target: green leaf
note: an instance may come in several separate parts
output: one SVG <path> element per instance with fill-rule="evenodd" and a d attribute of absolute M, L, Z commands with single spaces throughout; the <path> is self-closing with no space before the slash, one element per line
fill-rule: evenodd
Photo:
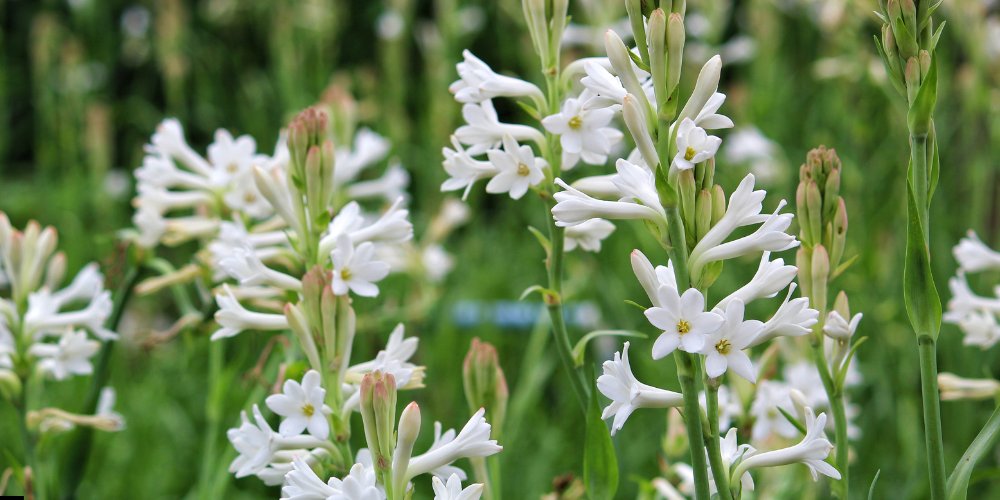
<path fill-rule="evenodd" d="M 880 468 L 876 473 L 870 485 L 868 496 L 868 500 L 872 500 L 876 498 L 874 494 L 875 492 L 875 487 L 879 478 L 880 474 Z"/>
<path fill-rule="evenodd" d="M 830 279 L 831 281 L 842 274 L 844 272 L 853 264 L 858 260 L 859 256 L 860 255 L 856 254 L 851 257 L 845 261 L 840 264 L 833 272 Z"/>
<path fill-rule="evenodd" d="M 910 105 L 907 117 L 908 126 L 911 134 L 916 135 L 927 135 L 930 130 L 931 118 L 933 114 L 936 103 L 937 95 L 937 58 L 933 57 L 927 74 L 920 86 L 912 104 Z"/>
<path fill-rule="evenodd" d="M 539 243 L 544 249 L 547 256 L 551 255 L 551 243 L 549 239 L 542 232 L 536 228 L 532 226 L 527 226 L 530 233 L 535 236 Z"/>
<path fill-rule="evenodd" d="M 939 333 L 942 313 L 941 304 L 931 271 L 929 250 L 925 243 L 924 231 L 920 221 L 911 182 L 907 182 L 908 196 L 908 208 L 907 212 L 908 224 L 904 269 L 904 303 L 910 321 L 918 337 L 927 336 L 936 340 Z"/>
<path fill-rule="evenodd" d="M 591 382 L 591 387 L 587 415 L 585 441 L 583 474 L 588 498 L 595 500 L 606 500 L 614 498 L 618 484 L 619 474 L 617 460 L 608 427 L 601 418 L 601 411 L 597 400 L 599 392 L 595 386 L 593 370 L 589 368 L 588 377 Z"/>
<path fill-rule="evenodd" d="M 807 429 L 799 420 L 782 408 L 776 407 L 783 417 L 797 429 L 800 433 L 805 434 L 807 433 Z"/>
<path fill-rule="evenodd" d="M 643 311 L 644 311 L 648 308 L 634 301 L 630 300 L 625 300 L 624 302 L 629 305 L 633 306 Z"/>
<path fill-rule="evenodd" d="M 540 285 L 536 285 L 529 287 L 523 291 L 518 300 L 523 300 L 527 297 L 533 293 L 537 293 L 541 294 L 546 302 L 551 298 L 559 298 L 559 293 L 547 288 L 543 287 Z"/>
<path fill-rule="evenodd" d="M 849 352 L 840 368 L 835 381 L 836 387 L 843 388 L 850 364 L 858 349 L 869 337 L 862 337 L 856 341 Z"/>
<path fill-rule="evenodd" d="M 993 449 L 1000 438 L 1000 408 L 996 408 L 987 423 L 970 445 L 959 461 L 948 479 L 946 488 L 947 500 L 965 500 L 967 496 L 967 490 L 972 472 L 979 460 Z"/>
<path fill-rule="evenodd" d="M 533 106 L 523 101 L 515 101 L 520 108 L 526 112 L 529 116 L 535 120 L 541 120 L 541 115 L 537 109 Z"/>
<path fill-rule="evenodd" d="M 642 62 L 641 56 L 631 51 L 628 51 L 629 55 L 632 60 L 634 64 L 647 73 L 651 71 L 648 65 L 643 61 Z"/>
<path fill-rule="evenodd" d="M 615 336 L 641 338 L 648 338 L 645 334 L 639 332 L 627 330 L 596 330 L 587 334 L 580 339 L 572 349 L 572 354 L 575 365 L 579 367 L 583 365 L 587 344 L 593 339 L 604 336 Z"/>

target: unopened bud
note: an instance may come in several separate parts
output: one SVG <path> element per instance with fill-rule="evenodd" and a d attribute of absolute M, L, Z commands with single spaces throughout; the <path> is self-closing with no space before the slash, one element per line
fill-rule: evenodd
<path fill-rule="evenodd" d="M 795 408 L 797 415 L 802 416 L 806 415 L 806 408 L 809 408 L 809 403 L 805 395 L 798 389 L 793 388 L 789 390 L 789 396 Z"/>
<path fill-rule="evenodd" d="M 712 189 L 712 200 L 713 204 L 712 223 L 713 226 L 719 222 L 726 213 L 726 195 L 721 185 L 715 184 Z"/>
<path fill-rule="evenodd" d="M 832 233 L 831 237 L 832 241 L 831 258 L 831 269 L 835 271 L 843 258 L 846 245 L 846 237 L 848 225 L 848 219 L 846 205 L 842 197 L 838 197 L 837 206 L 832 219 Z"/>
<path fill-rule="evenodd" d="M 649 66 L 655 97 L 659 107 L 662 108 L 666 106 L 671 89 L 668 85 L 668 78 L 667 29 L 666 15 L 662 9 L 655 9 L 648 19 L 647 25 L 649 45 Z"/>
<path fill-rule="evenodd" d="M 317 347 L 310 327 L 310 323 L 300 307 L 290 303 L 285 305 L 284 314 L 289 324 L 289 326 L 306 356 L 312 368 L 319 371 L 324 369 L 321 363 Z"/>
<path fill-rule="evenodd" d="M 688 243 L 693 243 L 695 240 L 695 220 L 696 184 L 693 169 L 679 171 L 677 185 L 681 203 L 681 211 Z"/>
<path fill-rule="evenodd" d="M 293 119 L 288 128 L 288 145 L 291 163 L 294 165 L 303 166 L 309 151 L 312 147 L 320 145 L 327 136 L 328 126 L 328 116 L 322 109 L 311 107 L 302 111 Z"/>
<path fill-rule="evenodd" d="M 911 103 L 915 98 L 920 86 L 920 71 L 919 62 L 916 57 L 911 56 L 907 60 L 906 66 L 904 72 L 904 78 L 906 86 L 907 96 L 908 99 Z"/>
<path fill-rule="evenodd" d="M 930 53 L 926 50 L 921 50 L 918 54 L 918 59 L 920 67 L 921 80 L 925 79 L 930 69 L 931 63 L 931 57 Z"/>
<path fill-rule="evenodd" d="M 698 194 L 696 205 L 696 210 L 695 223 L 697 240 L 701 240 L 712 227 L 712 208 L 713 202 L 711 193 L 706 190 L 701 190 Z"/>
<path fill-rule="evenodd" d="M 822 198 L 817 183 L 810 181 L 806 184 L 805 195 L 807 209 L 807 219 L 801 222 L 809 225 L 809 235 L 813 238 L 813 244 L 819 244 L 822 240 L 822 230 L 823 226 L 822 221 Z"/>
<path fill-rule="evenodd" d="M 800 240 L 807 246 L 811 246 L 816 240 L 812 233 L 810 224 L 808 223 L 809 219 L 809 209 L 806 200 L 806 189 L 807 181 L 800 181 L 796 190 L 796 206 L 797 218 L 800 223 Z M 803 165 L 799 172 L 805 173 L 807 168 Z M 807 177 L 803 174 L 803 178 Z"/>
<path fill-rule="evenodd" d="M 390 374 L 384 374 L 380 371 L 374 371 L 365 375 L 361 384 L 361 410 L 367 443 L 372 455 L 375 469 L 381 475 L 387 474 L 391 467 L 394 444 L 396 392 L 396 385 L 394 377 Z"/>
<path fill-rule="evenodd" d="M 406 473 L 412 453 L 413 447 L 419 433 L 421 424 L 421 417 L 419 407 L 416 402 L 412 402 L 404 408 L 400 416 L 397 440 L 393 456 L 392 469 L 392 490 L 398 492 L 404 492 L 407 482 Z"/>
<path fill-rule="evenodd" d="M 466 398 L 470 411 L 474 412 L 480 408 L 485 408 L 489 416 L 488 420 L 492 422 L 493 438 L 499 438 L 505 416 L 509 392 L 504 373 L 500 365 L 497 352 L 493 345 L 474 338 L 463 363 L 463 381 Z"/>
<path fill-rule="evenodd" d="M 45 279 L 45 283 L 50 289 L 55 290 L 59 288 L 65 276 L 67 261 L 65 254 L 62 252 L 57 252 L 48 263 Z"/>
<path fill-rule="evenodd" d="M 19 401 L 22 389 L 22 384 L 19 377 L 12 371 L 8 370 L 0 370 L 0 394 L 3 398 L 12 403 Z"/>
<path fill-rule="evenodd" d="M 908 28 L 915 36 L 919 30 L 916 20 L 917 8 L 913 0 L 899 0 L 898 4 L 901 12 L 902 17 Z"/>
<path fill-rule="evenodd" d="M 801 288 L 801 294 L 805 297 L 812 297 L 812 276 L 811 265 L 812 253 L 810 249 L 807 249 L 806 245 L 801 245 L 796 252 L 796 263 L 798 270 L 798 282 Z"/>
<path fill-rule="evenodd" d="M 987 399 L 992 398 L 1000 394 L 1000 381 L 993 379 L 968 379 L 960 377 L 954 374 L 945 372 L 938 375 L 938 383 L 942 400 L 966 400 Z"/>
<path fill-rule="evenodd" d="M 667 54 L 668 60 L 667 77 L 668 93 L 673 91 L 677 86 L 679 82 L 682 68 L 683 54 L 686 37 L 685 29 L 682 15 L 676 12 L 670 14 L 667 24 Z"/>
<path fill-rule="evenodd" d="M 827 251 L 824 246 L 820 244 L 813 248 L 811 263 L 811 276 L 812 300 L 810 305 L 822 314 L 826 311 L 827 303 L 827 287 L 829 275 L 829 257 Z"/>
<path fill-rule="evenodd" d="M 645 114 L 642 108 L 643 104 L 638 101 L 636 97 L 631 94 L 626 94 L 623 99 L 622 114 L 626 127 L 632 136 L 637 147 L 647 165 L 654 169 L 659 161 L 657 153 L 650 133 Z"/>
<path fill-rule="evenodd" d="M 839 313 L 843 318 L 850 318 L 850 311 L 848 297 L 844 291 L 840 291 L 834 301 L 833 309 Z"/>
<path fill-rule="evenodd" d="M 832 170 L 828 176 L 823 192 L 823 218 L 824 222 L 831 220 L 836 212 L 838 201 L 840 197 L 841 172 L 839 168 Z"/>

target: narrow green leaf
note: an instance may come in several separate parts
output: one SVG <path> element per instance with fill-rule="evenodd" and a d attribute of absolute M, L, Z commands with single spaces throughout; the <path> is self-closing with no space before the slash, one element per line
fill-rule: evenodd
<path fill-rule="evenodd" d="M 551 255 L 551 243 L 549 239 L 541 231 L 536 228 L 532 226 L 528 226 L 528 230 L 534 236 L 545 251 L 546 255 L 547 256 Z"/>
<path fill-rule="evenodd" d="M 797 429 L 800 433 L 805 434 L 807 433 L 807 429 L 799 420 L 782 408 L 776 407 L 783 417 Z"/>
<path fill-rule="evenodd" d="M 519 107 L 535 120 L 541 120 L 541 115 L 537 109 L 533 106 L 523 101 L 515 101 Z"/>
<path fill-rule="evenodd" d="M 859 348 L 869 337 L 862 337 L 855 342 L 845 359 L 839 370 L 835 383 L 837 388 L 843 388 L 850 364 L 852 360 Z"/>
<path fill-rule="evenodd" d="M 832 272 L 831 277 L 831 281 L 836 278 L 844 272 L 853 264 L 858 260 L 859 256 L 857 253 L 842 263 Z"/>
<path fill-rule="evenodd" d="M 880 475 L 880 468 L 876 473 L 870 485 L 868 496 L 868 500 L 873 500 L 876 498 L 874 494 L 876 485 Z"/>
<path fill-rule="evenodd" d="M 595 379 L 592 368 L 587 371 L 591 382 L 590 399 L 587 411 L 583 474 L 588 498 L 595 500 L 608 500 L 614 498 L 617 489 L 619 476 L 618 466 L 613 444 L 608 427 L 601 418 L 601 412 L 598 401 L 599 393 L 596 387 Z"/>
<path fill-rule="evenodd" d="M 936 103 L 937 95 L 937 57 L 932 57 L 929 71 L 921 84 L 913 103 L 910 105 L 907 117 L 908 126 L 911 134 L 918 135 L 925 135 L 929 133 L 931 121 Z"/>
<path fill-rule="evenodd" d="M 993 449 L 1000 438 L 1000 408 L 996 408 L 988 421 L 960 459 L 951 475 L 948 479 L 946 489 L 948 500 L 965 500 L 967 496 L 967 491 L 971 475 L 978 461 Z"/>
<path fill-rule="evenodd" d="M 644 311 L 648 308 L 636 302 L 629 300 L 625 300 L 624 302 L 629 305 L 633 306 L 643 311 Z"/>
<path fill-rule="evenodd" d="M 538 293 L 542 295 L 546 300 L 551 297 L 557 297 L 560 295 L 558 293 L 550 289 L 543 287 L 540 285 L 536 285 L 526 288 L 520 296 L 518 300 L 523 300 L 527 297 L 533 293 Z"/>
<path fill-rule="evenodd" d="M 583 365 L 587 344 L 593 339 L 604 336 L 615 336 L 641 338 L 648 338 L 645 334 L 639 332 L 628 330 L 596 330 L 587 334 L 580 339 L 572 349 L 572 355 L 576 366 L 579 367 Z"/>
<path fill-rule="evenodd" d="M 908 208 L 907 212 L 908 226 L 904 268 L 904 301 L 909 319 L 918 337 L 927 336 L 936 340 L 939 332 L 942 312 L 940 300 L 932 275 L 929 251 L 925 243 L 924 232 L 920 222 L 913 192 L 912 183 L 908 182 Z"/>

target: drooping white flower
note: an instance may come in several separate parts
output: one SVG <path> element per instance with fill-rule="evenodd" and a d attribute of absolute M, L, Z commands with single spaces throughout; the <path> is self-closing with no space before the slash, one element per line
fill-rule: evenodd
<path fill-rule="evenodd" d="M 357 462 L 351 468 L 349 474 L 342 479 L 333 478 L 329 479 L 329 486 L 337 492 L 329 496 L 327 500 L 383 500 L 387 497 L 378 485 L 374 468 Z"/>
<path fill-rule="evenodd" d="M 599 200 L 567 184 L 560 179 L 555 182 L 566 190 L 554 194 L 557 203 L 552 212 L 557 224 L 564 227 L 580 224 L 594 218 L 617 219 L 646 219 L 662 226 L 665 222 L 665 210 L 659 200 L 655 185 L 655 178 L 653 172 L 641 166 L 620 158 L 616 163 L 617 173 L 610 179 L 620 197 L 618 201 Z"/>
<path fill-rule="evenodd" d="M 449 86 L 449 91 L 454 94 L 456 101 L 463 103 L 477 103 L 497 97 L 530 97 L 544 101 L 544 96 L 539 88 L 533 84 L 516 78 L 500 75 L 496 73 L 485 63 L 472 54 L 469 50 L 463 50 L 464 61 L 457 64 L 456 68 L 460 78 Z"/>
<path fill-rule="evenodd" d="M 355 134 L 353 142 L 349 147 L 338 148 L 335 153 L 334 185 L 343 186 L 356 179 L 363 170 L 384 159 L 389 153 L 391 146 L 388 140 L 372 130 L 365 128 L 361 128 Z"/>
<path fill-rule="evenodd" d="M 306 430 L 312 435 L 320 439 L 326 439 L 329 434 L 329 423 L 326 417 L 333 411 L 323 403 L 327 391 L 321 387 L 321 377 L 318 371 L 310 370 L 303 376 L 301 384 L 297 381 L 289 379 L 285 381 L 282 393 L 268 396 L 265 402 L 270 409 L 283 418 L 278 431 L 285 436 L 291 436 L 300 434 Z"/>
<path fill-rule="evenodd" d="M 741 462 L 734 471 L 734 475 L 756 468 L 776 466 L 801 463 L 807 466 L 814 480 L 818 480 L 820 474 L 836 479 L 840 479 L 841 475 L 833 466 L 825 461 L 834 446 L 825 437 L 826 414 L 822 413 L 815 417 L 812 408 L 805 407 L 805 420 L 806 434 L 800 442 L 792 447 L 755 454 Z"/>
<path fill-rule="evenodd" d="M 378 296 L 379 290 L 375 283 L 386 277 L 390 271 L 390 266 L 386 263 L 376 259 L 374 246 L 372 242 L 362 242 L 356 248 L 348 235 L 341 235 L 331 255 L 333 266 L 333 277 L 331 285 L 334 293 L 338 295 L 345 295 L 351 291 L 360 296 L 373 297 Z"/>
<path fill-rule="evenodd" d="M 81 330 L 66 330 L 56 344 L 39 342 L 32 345 L 28 350 L 29 354 L 38 359 L 37 367 L 40 372 L 50 376 L 57 380 L 63 380 L 73 375 L 88 375 L 94 371 L 90 359 L 100 349 L 100 343 L 94 340 L 88 339 L 86 333 Z"/>
<path fill-rule="evenodd" d="M 504 135 L 503 140 L 503 150 L 493 149 L 487 151 L 487 156 L 498 172 L 489 182 L 486 187 L 486 192 L 494 194 L 507 192 L 512 199 L 520 199 L 528 190 L 531 186 L 535 186 L 545 179 L 544 169 L 548 168 L 548 164 L 544 159 L 535 157 L 531 147 L 519 145 L 510 135 Z"/>
<path fill-rule="evenodd" d="M 805 297 L 790 299 L 796 287 L 795 283 L 790 283 L 785 299 L 778 309 L 764 325 L 757 337 L 751 342 L 750 348 L 779 336 L 802 336 L 811 332 L 811 327 L 818 322 L 819 311 L 809 307 L 809 299 Z"/>
<path fill-rule="evenodd" d="M 323 481 L 306 461 L 300 458 L 295 458 L 292 463 L 294 468 L 286 474 L 281 491 L 281 499 L 286 500 L 325 500 L 339 492 Z"/>
<path fill-rule="evenodd" d="M 470 146 L 466 151 L 471 155 L 478 155 L 496 147 L 500 144 L 504 135 L 509 135 L 519 142 L 531 141 L 540 144 L 545 143 L 545 138 L 539 130 L 526 125 L 501 123 L 491 101 L 485 100 L 478 104 L 467 104 L 463 106 L 462 111 L 466 124 L 459 127 L 454 134 L 461 143 Z"/>
<path fill-rule="evenodd" d="M 380 216 L 376 220 L 368 222 L 362 212 L 359 204 L 353 201 L 344 206 L 333 219 L 329 225 L 327 232 L 321 240 L 319 245 L 321 253 L 329 253 L 334 249 L 339 238 L 346 234 L 355 245 L 366 241 L 397 244 L 406 242 L 413 238 L 413 227 L 409 220 L 409 210 L 402 208 L 403 198 L 397 198 L 391 206 Z"/>
<path fill-rule="evenodd" d="M 608 419 L 614 417 L 611 430 L 612 435 L 621 429 L 632 412 L 639 408 L 664 408 L 675 407 L 683 405 L 683 394 L 657 388 L 640 382 L 633 374 L 629 363 L 628 352 L 630 342 L 625 342 L 623 349 L 620 353 L 616 352 L 613 360 L 605 361 L 603 365 L 603 373 L 597 380 L 597 387 L 604 396 L 611 399 L 611 403 L 603 410 L 602 419 Z"/>
<path fill-rule="evenodd" d="M 446 483 L 436 476 L 432 478 L 432 487 L 435 495 L 433 500 L 478 500 L 481 496 L 484 489 L 484 485 L 479 483 L 472 484 L 463 489 L 461 484 L 461 480 L 458 476 L 453 474 L 448 478 Z"/>
<path fill-rule="evenodd" d="M 695 288 L 689 288 L 680 296 L 676 288 L 661 285 L 658 290 L 658 299 L 661 305 L 646 309 L 645 314 L 650 323 L 662 331 L 654 343 L 652 350 L 653 359 L 661 359 L 679 348 L 685 352 L 694 353 L 700 352 L 704 346 L 708 335 L 719 330 L 724 321 L 723 317 L 713 312 L 705 312 L 704 296 Z"/>
<path fill-rule="evenodd" d="M 580 81 L 583 86 L 595 94 L 592 102 L 587 104 L 597 107 L 604 107 L 611 106 L 616 104 L 621 105 L 627 93 L 619 78 L 608 70 L 604 65 L 592 60 L 584 63 L 584 70 L 586 74 Z M 610 66 L 610 62 L 606 63 Z"/>
<path fill-rule="evenodd" d="M 696 164 L 706 161 L 714 157 L 722 141 L 717 137 L 708 135 L 705 130 L 695 125 L 694 121 L 689 118 L 685 118 L 678 127 L 676 141 L 677 153 L 673 159 L 671 166 L 679 170 L 685 170 L 694 168 Z"/>
<path fill-rule="evenodd" d="M 289 275 L 272 269 L 265 265 L 255 249 L 245 242 L 242 246 L 230 248 L 228 253 L 218 260 L 217 264 L 229 276 L 239 281 L 242 286 L 255 286 L 268 285 L 287 290 L 301 290 L 301 281 Z"/>
<path fill-rule="evenodd" d="M 440 467 L 448 465 L 461 458 L 490 456 L 501 451 L 502 447 L 497 444 L 496 440 L 490 439 L 491 426 L 486 421 L 484 416 L 485 410 L 480 408 L 473 416 L 453 440 L 431 449 L 425 453 L 411 458 L 406 475 L 407 479 L 431 472 Z"/>
<path fill-rule="evenodd" d="M 838 311 L 832 309 L 829 313 L 823 328 L 823 332 L 831 338 L 843 341 L 847 341 L 852 338 L 862 318 L 862 313 L 855 314 L 849 321 L 842 317 Z"/>
<path fill-rule="evenodd" d="M 464 190 L 462 198 L 466 199 L 476 181 L 492 177 L 497 174 L 497 169 L 490 161 L 477 160 L 464 148 L 458 138 L 453 135 L 451 140 L 454 150 L 444 146 L 442 152 L 444 157 L 443 166 L 449 178 L 442 183 L 440 191 Z"/>
<path fill-rule="evenodd" d="M 601 251 L 601 242 L 611 234 L 615 229 L 614 224 L 604 219 L 592 219 L 577 225 L 568 227 L 565 229 L 565 239 L 564 250 L 568 252 L 578 248 L 578 247 L 585 251 L 597 253 Z"/>
<path fill-rule="evenodd" d="M 613 109 L 605 107 L 588 108 L 583 98 L 568 98 L 563 102 L 560 112 L 542 119 L 542 125 L 550 132 L 559 136 L 565 158 L 564 167 L 572 166 L 578 158 L 589 164 L 599 165 L 605 163 L 612 147 L 623 138 L 623 132 L 608 126 L 616 113 Z"/>
<path fill-rule="evenodd" d="M 756 374 L 748 355 L 743 351 L 764 327 L 760 321 L 752 320 L 744 321 L 744 303 L 739 299 L 735 299 L 729 302 L 724 312 L 725 323 L 715 332 L 708 335 L 702 353 L 706 355 L 705 364 L 706 374 L 712 378 L 718 378 L 728 370 L 732 371 L 752 383 L 756 382 Z"/>
<path fill-rule="evenodd" d="M 1000 269 L 1000 253 L 990 248 L 982 242 L 974 231 L 970 230 L 965 238 L 961 239 L 959 244 L 954 247 L 953 253 L 962 270 L 966 272 L 977 272 L 994 269 Z"/>
<path fill-rule="evenodd" d="M 672 267 L 672 263 L 668 261 L 668 266 L 657 266 L 654 268 L 648 258 L 640 251 L 637 249 L 631 253 L 631 262 L 633 271 L 648 297 L 653 306 L 663 307 L 660 297 L 659 290 L 660 286 L 667 286 L 676 290 L 677 288 L 676 278 Z"/>
<path fill-rule="evenodd" d="M 28 309 L 24 317 L 25 329 L 39 336 L 50 334 L 57 334 L 68 328 L 84 328 L 90 331 L 103 340 L 110 340 L 117 339 L 118 335 L 105 327 L 104 325 L 112 310 L 113 306 L 110 291 L 103 290 L 93 296 L 88 305 L 83 309 L 65 312 L 59 311 L 67 300 L 51 293 L 45 288 L 29 295 L 28 304 Z"/>
<path fill-rule="evenodd" d="M 284 315 L 257 312 L 248 310 L 237 299 L 229 285 L 223 285 L 223 293 L 215 295 L 219 309 L 214 316 L 221 327 L 210 338 L 214 340 L 235 336 L 245 330 L 284 330 L 289 328 L 288 321 Z"/>
<path fill-rule="evenodd" d="M 782 258 L 770 260 L 770 252 L 763 252 L 757 271 L 751 280 L 745 285 L 720 301 L 715 307 L 724 309 L 731 300 L 739 299 L 746 304 L 758 299 L 774 297 L 779 292 L 789 286 L 796 276 L 798 269 L 793 265 L 785 265 Z"/>

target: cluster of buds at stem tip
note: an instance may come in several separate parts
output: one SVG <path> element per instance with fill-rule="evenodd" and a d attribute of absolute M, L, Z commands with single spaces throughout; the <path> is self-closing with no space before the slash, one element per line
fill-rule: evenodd
<path fill-rule="evenodd" d="M 303 276 L 302 283 L 301 301 L 296 304 L 285 304 L 285 315 L 312 368 L 323 373 L 335 373 L 341 379 L 347 367 L 354 334 L 354 311 L 348 306 L 339 313 L 346 315 L 338 325 L 338 300 L 332 289 L 330 272 L 318 264 Z"/>
<path fill-rule="evenodd" d="M 936 45 L 940 37 L 944 23 L 935 28 L 932 16 L 943 0 L 879 0 L 880 10 L 878 14 L 883 23 L 881 37 L 876 37 L 876 43 L 892 85 L 905 97 L 910 108 L 910 132 L 927 133 L 930 127 L 930 119 L 934 105 L 936 89 L 936 76 L 931 69 Z M 917 99 L 921 88 L 927 86 L 927 98 Z"/>
<path fill-rule="evenodd" d="M 361 396 L 361 410 L 367 444 L 372 454 L 373 465 L 382 485 L 391 485 L 390 477 L 395 446 L 395 417 L 397 393 L 395 378 L 390 374 L 385 374 L 380 371 L 375 371 L 365 375 L 360 386 Z"/>
<path fill-rule="evenodd" d="M 293 119 L 288 128 L 288 146 L 290 158 L 289 171 L 289 180 L 300 196 L 294 197 L 292 201 L 295 209 L 307 217 L 300 222 L 308 227 L 325 228 L 330 220 L 331 214 L 329 208 L 333 203 L 335 191 L 334 174 L 335 161 L 333 141 L 329 131 L 329 120 L 327 112 L 312 106 L 301 112 Z"/>
<path fill-rule="evenodd" d="M 509 392 L 504 373 L 500 365 L 496 349 L 492 344 L 474 338 L 463 365 L 463 378 L 465 394 L 471 413 L 481 408 L 485 408 L 488 414 L 488 419 L 492 424 L 493 431 L 492 438 L 499 439 L 505 417 Z"/>
<path fill-rule="evenodd" d="M 522 0 L 522 8 L 535 51 L 541 57 L 542 69 L 546 74 L 554 74 L 558 71 L 560 46 L 567 20 L 568 0 Z"/>
<path fill-rule="evenodd" d="M 800 182 L 796 191 L 798 221 L 800 225 L 800 239 L 802 243 L 797 254 L 797 262 L 802 293 L 812 299 L 812 306 L 822 312 L 826 311 L 828 282 L 844 271 L 841 265 L 844 254 L 848 221 L 845 202 L 840 195 L 841 171 L 841 162 L 835 150 L 821 146 L 810 151 L 805 162 L 800 168 Z"/>

